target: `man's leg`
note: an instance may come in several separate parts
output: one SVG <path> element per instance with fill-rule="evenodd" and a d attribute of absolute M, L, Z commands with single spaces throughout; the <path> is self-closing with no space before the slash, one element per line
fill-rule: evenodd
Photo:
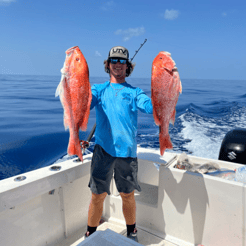
<path fill-rule="evenodd" d="M 97 227 L 98 226 L 102 215 L 103 209 L 103 203 L 107 195 L 107 192 L 103 192 L 105 193 L 99 194 L 92 193 L 92 197 L 90 202 L 88 214 L 88 221 L 87 236 L 91 235 L 92 233 L 96 231 Z"/>
<path fill-rule="evenodd" d="M 107 195 L 107 192 L 103 192 L 105 193 L 99 194 L 92 193 L 92 197 L 90 202 L 88 214 L 88 225 L 92 227 L 94 227 L 98 226 L 102 215 L 103 209 L 103 203 Z"/>
<path fill-rule="evenodd" d="M 140 193 L 141 189 L 138 183 L 137 177 L 138 167 L 138 163 L 137 158 L 132 158 L 118 158 L 114 169 L 115 173 L 114 177 L 117 188 L 121 196 L 122 200 L 122 208 L 125 220 L 126 220 L 127 233 L 127 237 L 133 239 L 134 241 L 138 241 L 137 237 L 136 220 L 136 204 L 134 194 L 134 190 L 137 189 Z"/>
<path fill-rule="evenodd" d="M 137 242 L 138 242 L 137 232 L 136 225 L 136 204 L 134 195 L 134 191 L 130 193 L 120 193 L 122 200 L 123 205 L 122 207 L 124 216 L 126 221 L 127 231 L 127 237 L 128 237 Z"/>
<path fill-rule="evenodd" d="M 132 232 L 135 227 L 136 221 L 136 204 L 134 195 L 134 191 L 130 193 L 120 193 L 122 200 L 122 206 L 123 212 L 126 222 L 127 226 L 131 228 L 132 226 Z M 129 233 L 129 228 L 128 230 L 128 235 Z"/>

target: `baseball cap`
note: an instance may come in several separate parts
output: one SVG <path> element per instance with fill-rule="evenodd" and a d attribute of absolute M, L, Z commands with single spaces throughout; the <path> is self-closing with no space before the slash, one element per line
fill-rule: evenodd
<path fill-rule="evenodd" d="M 121 46 L 116 46 L 112 48 L 111 49 L 109 52 L 108 58 L 116 58 L 114 57 L 126 59 L 128 60 L 129 58 L 129 53 L 127 49 Z"/>

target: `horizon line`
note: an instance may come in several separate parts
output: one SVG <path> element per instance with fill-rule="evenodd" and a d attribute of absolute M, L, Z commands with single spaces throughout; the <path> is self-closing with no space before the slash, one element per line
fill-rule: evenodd
<path fill-rule="evenodd" d="M 33 74 L 0 74 L 0 76 L 44 76 L 57 77 L 61 77 L 61 75 L 49 75 Z M 185 80 L 239 80 L 246 81 L 246 77 L 245 79 L 227 79 L 219 78 L 221 79 L 207 78 L 179 78 L 182 80 L 180 81 Z M 151 79 L 151 77 L 126 77 L 126 79 Z M 93 78 L 108 78 L 110 77 L 98 76 L 89 76 L 90 79 L 90 77 Z"/>

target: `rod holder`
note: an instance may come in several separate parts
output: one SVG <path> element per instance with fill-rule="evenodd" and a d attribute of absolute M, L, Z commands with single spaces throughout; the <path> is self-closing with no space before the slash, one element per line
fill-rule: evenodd
<path fill-rule="evenodd" d="M 49 170 L 53 171 L 57 171 L 61 170 L 61 166 L 53 166 L 49 168 L 51 169 Z"/>
<path fill-rule="evenodd" d="M 13 180 L 17 182 L 25 180 L 27 178 L 24 176 L 19 176 Z"/>

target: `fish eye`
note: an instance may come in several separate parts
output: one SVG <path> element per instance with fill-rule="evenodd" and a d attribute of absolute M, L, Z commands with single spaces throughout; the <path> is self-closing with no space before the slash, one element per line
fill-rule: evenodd
<path fill-rule="evenodd" d="M 76 58 L 77 61 L 79 61 L 79 58 Z"/>

